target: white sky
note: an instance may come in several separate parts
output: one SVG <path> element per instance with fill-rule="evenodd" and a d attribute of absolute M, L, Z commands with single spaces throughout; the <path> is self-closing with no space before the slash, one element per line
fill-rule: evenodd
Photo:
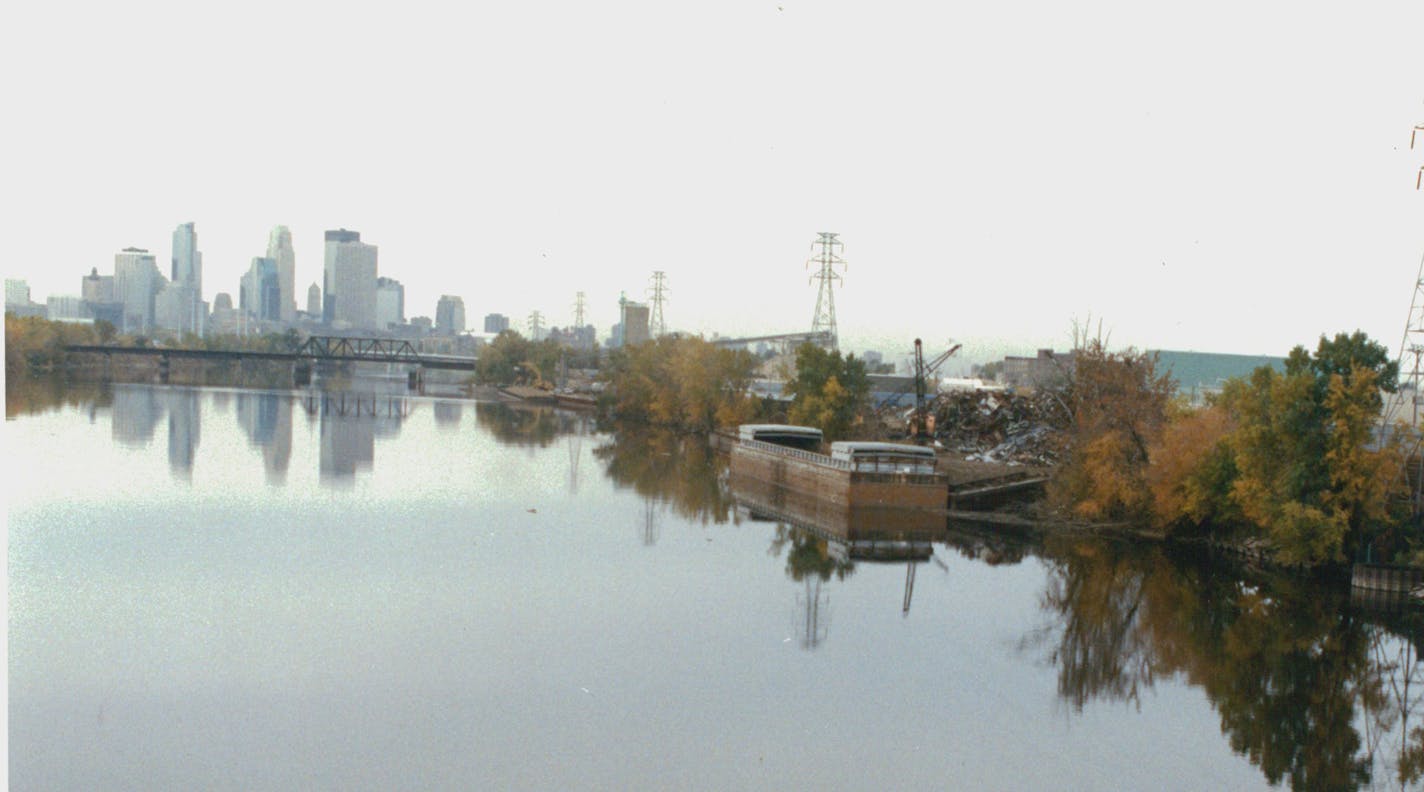
<path fill-rule="evenodd" d="M 110 274 L 115 251 L 131 244 L 154 250 L 166 275 L 174 225 L 196 221 L 207 297 L 230 291 L 277 223 L 293 229 L 300 307 L 321 270 L 322 231 L 344 225 L 380 247 L 380 272 L 405 283 L 408 315 L 431 315 L 441 292 L 463 295 L 472 326 L 488 311 L 570 324 L 575 291 L 585 291 L 601 337 L 615 320 L 619 291 L 642 300 L 654 269 L 668 272 L 670 327 L 732 335 L 809 329 L 816 297 L 804 265 L 817 231 L 840 232 L 849 266 L 836 301 L 843 346 L 900 356 L 921 335 L 932 353 L 956 338 L 970 360 L 1067 342 L 1073 317 L 1102 317 L 1115 345 L 1278 355 L 1323 333 L 1361 328 L 1394 349 L 1403 328 L 1424 243 L 1424 193 L 1414 190 L 1424 144 L 1409 151 L 1410 128 L 1424 121 L 1424 2 L 1326 3 L 816 3 L 804 2 L 487 4 L 481 9 L 420 3 L 230 3 L 199 11 L 194 4 L 138 1 L 112 4 L 10 3 L 0 33 L 5 125 L 0 130 L 8 277 L 28 278 L 34 298 L 74 293 L 91 266 Z"/>

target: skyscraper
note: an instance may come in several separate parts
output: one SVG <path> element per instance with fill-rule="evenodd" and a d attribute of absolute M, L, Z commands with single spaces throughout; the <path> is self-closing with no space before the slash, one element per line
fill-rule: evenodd
<path fill-rule="evenodd" d="M 465 332 L 465 315 L 463 301 L 461 297 L 450 295 L 442 295 L 437 304 L 435 323 L 436 333 L 444 335 L 455 335 Z"/>
<path fill-rule="evenodd" d="M 404 307 L 404 292 L 402 284 L 394 279 L 380 276 L 377 280 L 376 307 L 376 325 L 378 329 L 384 329 L 405 324 Z"/>
<path fill-rule="evenodd" d="M 155 315 L 155 297 L 167 281 L 157 268 L 155 256 L 145 249 L 128 247 L 115 255 L 115 275 L 114 288 L 117 301 L 123 304 L 123 321 L 120 330 L 127 333 L 144 333 L 153 330 Z"/>
<path fill-rule="evenodd" d="M 317 283 L 313 282 L 308 290 L 307 305 L 306 311 L 312 319 L 322 319 L 322 307 L 321 288 Z"/>
<path fill-rule="evenodd" d="M 201 333 L 206 323 L 206 306 L 202 300 L 202 254 L 197 249 L 197 241 L 194 222 L 177 225 L 172 236 L 171 281 L 158 297 L 163 310 L 156 308 L 155 323 L 159 326 L 183 332 Z"/>
<path fill-rule="evenodd" d="M 290 231 L 285 225 L 278 225 L 270 232 L 266 258 L 273 259 L 276 263 L 278 276 L 280 309 L 280 320 L 284 322 L 295 321 L 297 309 L 295 287 L 295 255 Z"/>
<path fill-rule="evenodd" d="M 485 316 L 483 325 L 485 333 L 492 333 L 496 334 L 509 329 L 510 324 L 508 316 L 496 313 L 492 313 Z"/>
<path fill-rule="evenodd" d="M 194 223 L 190 222 L 176 226 L 172 238 L 172 258 L 171 279 L 173 283 L 191 286 L 197 293 L 201 300 L 202 256 L 198 250 Z"/>
<path fill-rule="evenodd" d="M 249 317 L 262 321 L 279 321 L 281 312 L 279 274 L 276 260 L 265 257 L 253 257 L 249 271 L 242 279 L 242 290 L 239 296 L 239 307 Z"/>
<path fill-rule="evenodd" d="M 353 328 L 372 329 L 376 327 L 377 246 L 361 243 L 359 232 L 340 229 L 326 231 L 323 300 L 323 321 L 334 324 L 340 323 Z"/>

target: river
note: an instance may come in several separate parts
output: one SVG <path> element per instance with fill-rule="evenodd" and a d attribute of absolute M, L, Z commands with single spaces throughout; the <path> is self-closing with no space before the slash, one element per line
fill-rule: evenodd
<path fill-rule="evenodd" d="M 1424 622 L 1413 610 L 1354 601 L 1339 585 L 1253 571 L 1204 555 L 1069 536 L 1033 542 L 970 526 L 937 526 L 919 560 L 870 560 L 815 526 L 772 518 L 729 484 L 725 459 L 697 440 L 636 431 L 600 432 L 586 415 L 408 395 L 392 384 L 325 391 L 12 383 L 7 388 L 10 786 L 17 789 L 1098 789 L 1413 788 L 1424 765 L 1424 681 L 1417 658 Z"/>

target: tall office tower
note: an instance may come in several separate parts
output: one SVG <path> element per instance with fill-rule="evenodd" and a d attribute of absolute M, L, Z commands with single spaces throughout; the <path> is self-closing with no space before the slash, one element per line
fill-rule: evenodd
<path fill-rule="evenodd" d="M 114 287 L 116 300 L 123 304 L 123 321 L 120 330 L 127 333 L 139 333 L 148 332 L 154 327 L 155 311 L 155 297 L 166 281 L 157 267 L 155 257 L 145 249 L 128 247 L 115 255 L 115 275 Z"/>
<path fill-rule="evenodd" d="M 202 254 L 197 249 L 197 241 L 194 222 L 177 225 L 172 235 L 171 282 L 157 297 L 155 308 L 155 325 L 183 332 L 201 333 L 206 321 L 206 307 L 202 301 Z"/>
<path fill-rule="evenodd" d="M 465 332 L 465 315 L 463 301 L 461 297 L 449 295 L 442 295 L 437 304 L 435 323 L 436 333 L 444 335 L 455 335 Z"/>
<path fill-rule="evenodd" d="M 378 277 L 376 288 L 376 328 L 384 329 L 405 324 L 403 285 L 398 281 L 392 278 Z"/>
<path fill-rule="evenodd" d="M 172 238 L 172 258 L 171 279 L 173 283 L 187 285 L 193 288 L 201 300 L 202 274 L 202 254 L 197 249 L 197 242 L 194 223 L 190 222 L 176 226 Z"/>
<path fill-rule="evenodd" d="M 334 324 L 340 323 L 353 328 L 374 329 L 376 325 L 377 246 L 361 243 L 359 232 L 340 229 L 326 231 L 323 300 L 323 321 Z"/>
<path fill-rule="evenodd" d="M 270 233 L 266 257 L 276 261 L 280 294 L 280 321 L 290 322 L 295 320 L 297 308 L 295 288 L 295 255 L 290 231 L 285 225 L 278 225 Z"/>
<path fill-rule="evenodd" d="M 496 313 L 486 314 L 483 322 L 484 332 L 497 334 L 505 330 L 508 330 L 510 325 L 509 318 L 504 315 Z"/>
<path fill-rule="evenodd" d="M 262 321 L 279 321 L 281 312 L 279 274 L 276 260 L 265 257 L 253 257 L 248 273 L 242 277 L 242 290 L 239 296 L 239 307 L 249 317 Z"/>
<path fill-rule="evenodd" d="M 321 291 L 320 287 L 317 283 L 313 282 L 308 290 L 307 305 L 306 312 L 310 315 L 312 319 L 321 319 L 322 315 L 322 306 Z"/>

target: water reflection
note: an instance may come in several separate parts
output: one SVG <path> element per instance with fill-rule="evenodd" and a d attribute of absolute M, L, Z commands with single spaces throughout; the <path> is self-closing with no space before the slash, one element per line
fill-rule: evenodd
<path fill-rule="evenodd" d="M 542 448 L 550 446 L 561 436 L 569 434 L 586 434 L 591 430 L 587 416 L 549 407 L 540 407 L 489 402 L 477 403 L 475 412 L 477 424 L 489 431 L 501 444 Z"/>
<path fill-rule="evenodd" d="M 1105 542 L 1059 540 L 1044 547 L 1051 573 L 1040 603 L 1047 622 L 1022 644 L 1058 670 L 1058 696 L 1078 712 L 1095 700 L 1136 702 L 1162 678 L 1181 677 L 1204 690 L 1234 751 L 1248 758 L 1272 785 L 1286 783 L 1293 789 L 1355 789 L 1389 778 L 1402 786 L 1418 782 L 1424 754 L 1424 732 L 1408 721 L 1419 705 L 1417 624 L 1386 624 L 1348 606 L 1346 592 L 1337 582 L 1230 570 L 1215 559 Z"/>
<path fill-rule="evenodd" d="M 171 390 L 164 393 L 168 411 L 168 458 L 170 469 L 175 477 L 190 479 L 196 451 L 200 437 L 201 414 L 200 393 L 189 390 Z"/>
<path fill-rule="evenodd" d="M 792 581 L 801 583 L 804 590 L 797 593 L 799 646 L 812 651 L 827 639 L 829 620 L 829 596 L 822 584 L 843 580 L 854 572 L 856 562 L 905 563 L 906 572 L 900 612 L 905 616 L 911 610 L 917 565 L 933 557 L 932 541 L 944 538 L 945 518 L 929 511 L 870 507 L 852 508 L 844 504 L 811 496 L 733 470 L 729 476 L 730 488 L 737 504 L 738 514 L 750 520 L 777 523 L 768 552 L 774 558 L 786 553 L 786 574 Z"/>
<path fill-rule="evenodd" d="M 259 450 L 262 455 L 267 482 L 276 485 L 285 483 L 292 447 L 293 413 L 293 399 L 287 394 L 256 392 L 239 392 L 235 399 L 236 421 L 243 430 L 251 446 Z"/>
<path fill-rule="evenodd" d="M 71 381 L 59 376 L 32 377 L 28 376 L 6 377 L 5 386 L 6 418 L 42 413 L 65 406 L 89 406 L 92 420 L 97 409 L 108 407 L 112 399 L 112 384 L 100 382 Z"/>
<path fill-rule="evenodd" d="M 726 486 L 727 460 L 713 449 L 706 437 L 640 428 L 619 427 L 592 453 L 605 463 L 605 473 L 619 488 L 631 488 L 640 495 L 668 506 L 679 516 L 705 524 L 722 524 L 732 519 L 733 500 Z"/>
<path fill-rule="evenodd" d="M 405 398 L 342 391 L 338 393 L 311 393 L 302 398 L 302 405 L 309 416 L 316 416 L 319 421 L 319 470 L 322 481 L 328 484 L 350 484 L 358 472 L 371 470 L 374 466 L 376 437 L 396 437 L 403 421 L 409 414 L 413 405 Z"/>

